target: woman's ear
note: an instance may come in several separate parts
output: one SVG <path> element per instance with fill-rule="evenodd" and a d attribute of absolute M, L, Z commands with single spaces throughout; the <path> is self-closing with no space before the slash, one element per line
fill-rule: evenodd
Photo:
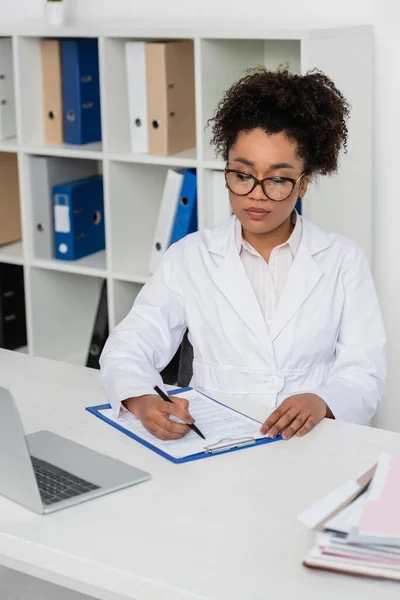
<path fill-rule="evenodd" d="M 308 175 L 301 180 L 299 192 L 299 197 L 302 198 L 303 198 L 306 193 L 310 180 L 310 176 Z"/>

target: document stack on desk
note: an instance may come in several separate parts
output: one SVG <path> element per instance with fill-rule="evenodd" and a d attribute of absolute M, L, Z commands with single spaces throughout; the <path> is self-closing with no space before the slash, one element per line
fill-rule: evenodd
<path fill-rule="evenodd" d="M 317 530 L 316 544 L 303 563 L 309 567 L 383 579 L 400 580 L 400 455 L 381 454 L 378 464 L 356 480 L 347 483 L 298 517 L 309 528 Z"/>

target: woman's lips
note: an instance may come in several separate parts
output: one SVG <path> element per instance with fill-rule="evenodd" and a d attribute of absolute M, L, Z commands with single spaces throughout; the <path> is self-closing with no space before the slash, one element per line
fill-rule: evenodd
<path fill-rule="evenodd" d="M 264 209 L 253 207 L 244 210 L 250 218 L 254 220 L 261 220 L 268 217 L 268 216 L 271 212 Z"/>

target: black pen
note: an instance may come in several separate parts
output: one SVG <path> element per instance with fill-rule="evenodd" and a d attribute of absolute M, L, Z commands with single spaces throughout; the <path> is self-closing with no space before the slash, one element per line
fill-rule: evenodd
<path fill-rule="evenodd" d="M 173 403 L 169 396 L 164 393 L 158 386 L 154 386 L 154 389 L 163 400 L 167 402 Z M 201 437 L 201 438 L 206 439 L 205 437 L 197 427 L 193 424 L 188 424 L 188 425 L 195 433 Z"/>

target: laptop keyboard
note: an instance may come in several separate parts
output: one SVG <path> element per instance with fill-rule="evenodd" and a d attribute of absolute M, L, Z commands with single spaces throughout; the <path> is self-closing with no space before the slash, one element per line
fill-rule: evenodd
<path fill-rule="evenodd" d="M 31 458 L 33 467 L 36 477 L 41 497 L 44 505 L 49 505 L 78 496 L 97 489 L 100 487 L 77 477 L 68 472 L 61 469 L 42 460 L 36 458 L 32 456 Z"/>

